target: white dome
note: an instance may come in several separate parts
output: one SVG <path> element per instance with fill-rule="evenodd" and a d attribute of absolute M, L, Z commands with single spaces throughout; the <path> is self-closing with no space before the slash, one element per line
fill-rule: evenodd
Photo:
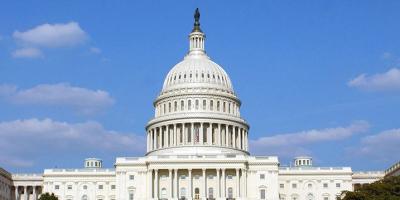
<path fill-rule="evenodd" d="M 234 94 L 232 84 L 229 77 L 222 67 L 221 67 L 204 54 L 197 54 L 193 55 L 189 53 L 183 60 L 172 68 L 166 77 L 165 81 L 163 86 L 162 93 L 174 90 L 188 88 L 204 88 L 221 90 L 229 93 Z"/>

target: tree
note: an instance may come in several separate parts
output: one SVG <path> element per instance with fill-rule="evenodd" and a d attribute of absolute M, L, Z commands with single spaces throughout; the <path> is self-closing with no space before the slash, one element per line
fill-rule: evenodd
<path fill-rule="evenodd" d="M 364 185 L 354 191 L 355 192 L 347 191 L 343 192 L 343 194 L 344 198 L 341 200 L 400 200 L 400 176 L 395 176 L 393 177 L 389 177 L 385 178 L 382 180 L 366 185 Z"/>
<path fill-rule="evenodd" d="M 58 197 L 55 196 L 54 193 L 50 194 L 48 193 L 44 193 L 44 195 L 43 193 L 39 199 L 40 200 L 58 200 Z"/>

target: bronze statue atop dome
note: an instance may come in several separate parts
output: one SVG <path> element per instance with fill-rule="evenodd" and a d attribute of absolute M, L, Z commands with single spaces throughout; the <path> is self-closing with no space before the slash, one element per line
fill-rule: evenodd
<path fill-rule="evenodd" d="M 200 21 L 199 23 L 200 17 L 200 13 L 198 8 L 197 7 L 194 14 L 195 24 L 194 22 L 194 27 L 192 32 L 198 31 L 201 32 L 200 25 Z"/>

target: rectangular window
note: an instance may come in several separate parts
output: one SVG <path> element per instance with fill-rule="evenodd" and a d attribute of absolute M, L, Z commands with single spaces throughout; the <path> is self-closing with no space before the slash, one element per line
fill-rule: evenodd
<path fill-rule="evenodd" d="M 265 174 L 260 174 L 260 179 L 263 179 L 261 180 L 265 179 Z"/>
<path fill-rule="evenodd" d="M 72 185 L 68 185 L 67 188 L 69 190 L 73 189 L 72 188 Z"/>
<path fill-rule="evenodd" d="M 336 183 L 336 187 L 339 188 L 340 188 L 340 183 Z"/>
<path fill-rule="evenodd" d="M 116 185 L 111 185 L 111 189 L 114 190 L 116 189 Z"/>
<path fill-rule="evenodd" d="M 134 200 L 134 195 L 135 194 L 131 193 L 129 195 L 129 200 Z"/>
<path fill-rule="evenodd" d="M 292 186 L 292 188 L 297 188 L 297 184 L 293 183 Z"/>
<path fill-rule="evenodd" d="M 130 175 L 129 178 L 130 180 L 134 180 L 134 175 Z"/>
<path fill-rule="evenodd" d="M 284 184 L 280 184 L 280 188 L 284 188 Z"/>
<path fill-rule="evenodd" d="M 265 199 L 265 189 L 261 189 L 260 192 L 260 197 L 261 199 Z"/>
<path fill-rule="evenodd" d="M 98 185 L 98 189 L 102 190 L 103 189 L 103 185 Z"/>
<path fill-rule="evenodd" d="M 59 185 L 55 185 L 55 189 L 58 190 L 59 190 Z"/>
<path fill-rule="evenodd" d="M 328 188 L 328 183 L 324 183 L 323 186 L 323 188 Z"/>
<path fill-rule="evenodd" d="M 324 200 L 329 200 L 329 197 L 324 197 Z"/>

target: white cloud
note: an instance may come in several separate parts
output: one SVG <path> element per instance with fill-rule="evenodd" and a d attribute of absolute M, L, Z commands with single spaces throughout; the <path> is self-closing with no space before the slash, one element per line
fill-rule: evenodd
<path fill-rule="evenodd" d="M 96 54 L 100 54 L 101 53 L 101 49 L 96 47 L 91 47 L 90 50 L 90 52 Z"/>
<path fill-rule="evenodd" d="M 348 86 L 371 91 L 381 91 L 396 90 L 400 90 L 400 70 L 396 68 L 393 68 L 388 71 L 384 73 L 380 74 L 376 74 L 369 76 L 365 75 L 367 74 L 362 74 L 358 76 L 352 80 L 348 82 Z"/>
<path fill-rule="evenodd" d="M 81 28 L 78 23 L 74 22 L 71 22 L 63 24 L 43 24 L 36 27 L 23 32 L 17 31 L 13 32 L 13 37 L 18 41 L 27 46 L 50 47 L 57 47 L 74 46 L 82 43 L 87 39 L 87 34 Z"/>
<path fill-rule="evenodd" d="M 284 158 L 292 158 L 292 157 L 304 154 L 311 154 L 307 147 L 312 144 L 330 141 L 334 141 L 341 140 L 345 139 L 357 134 L 367 131 L 369 127 L 368 123 L 364 121 L 357 121 L 345 127 L 339 127 L 329 128 L 317 130 L 310 130 L 292 133 L 280 134 L 272 136 L 262 137 L 255 140 L 251 140 L 250 143 L 251 150 L 253 153 L 265 155 L 266 154 L 270 155 L 273 154 L 278 155 Z"/>
<path fill-rule="evenodd" d="M 106 91 L 100 90 L 92 90 L 84 88 L 71 86 L 67 83 L 60 83 L 58 84 L 41 84 L 28 89 L 18 89 L 17 86 L 11 85 L 0 85 L 0 97 L 2 97 L 11 103 L 23 105 L 34 105 L 57 106 L 65 106 L 73 108 L 80 113 L 85 114 L 91 114 L 102 110 L 114 104 L 114 99 Z"/>
<path fill-rule="evenodd" d="M 43 57 L 43 54 L 41 50 L 36 48 L 28 47 L 24 48 L 23 48 L 15 50 L 12 54 L 13 57 L 16 58 L 39 58 Z"/>
<path fill-rule="evenodd" d="M 124 153 L 135 154 L 144 152 L 146 143 L 144 137 L 129 133 L 121 133 L 114 131 L 105 129 L 102 125 L 97 122 L 90 121 L 82 123 L 71 123 L 55 121 L 51 119 L 38 119 L 35 118 L 31 119 L 0 122 L 0 163 L 6 163 L 11 166 L 18 167 L 29 167 L 34 165 L 36 159 L 41 156 L 46 155 L 46 159 L 52 159 L 52 156 L 56 156 L 70 154 L 86 152 L 92 155 L 97 155 L 105 152 L 109 154 L 118 153 Z"/>
<path fill-rule="evenodd" d="M 385 162 L 389 161 L 391 162 L 399 160 L 398 152 L 400 152 L 400 129 L 392 129 L 390 130 L 386 130 L 374 135 L 364 136 L 366 137 L 362 138 L 360 144 L 354 148 L 349 148 L 353 155 L 366 157 L 372 160 Z"/>

